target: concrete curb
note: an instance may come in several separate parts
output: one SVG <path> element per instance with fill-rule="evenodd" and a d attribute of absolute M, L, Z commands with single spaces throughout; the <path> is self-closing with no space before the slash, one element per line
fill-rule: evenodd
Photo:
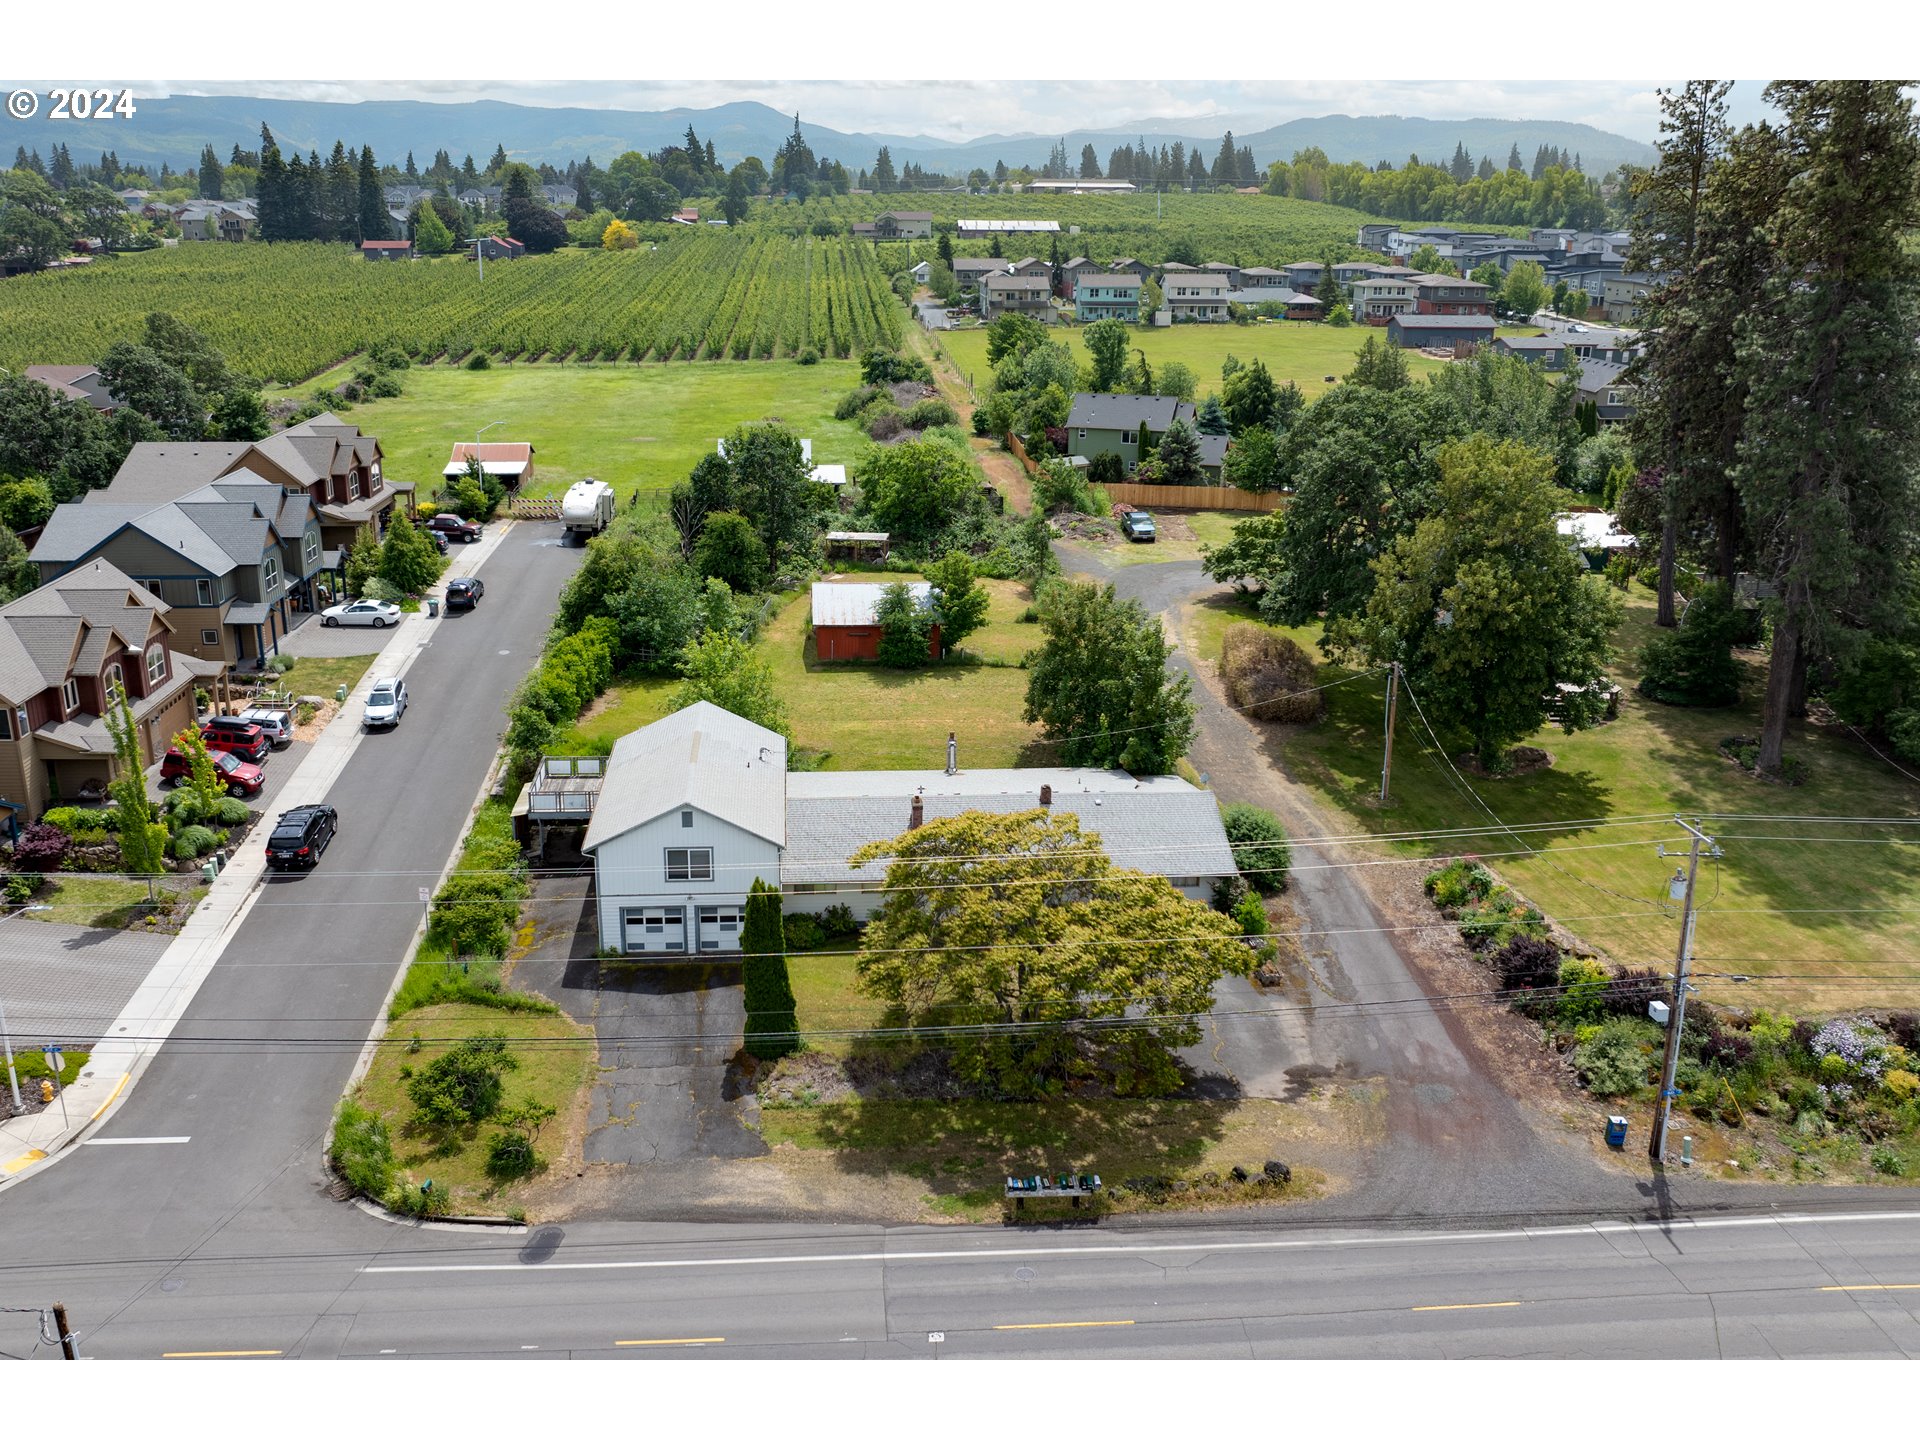
<path fill-rule="evenodd" d="M 66 1092 L 67 1113 L 86 1116 L 70 1127 L 49 1111 L 0 1123 L 0 1190 L 6 1189 L 43 1162 L 60 1157 L 122 1103 L 171 1034 L 261 892 L 269 825 L 257 825 L 233 856 L 181 930 L 92 1051 L 90 1061 Z M 323 801 L 362 739 L 361 726 L 337 724 L 355 701 L 363 701 L 375 675 L 403 674 L 430 638 L 435 621 L 423 609 L 395 627 L 335 718 L 312 747 L 274 802 L 282 809 Z M 465 546 L 445 578 L 472 573 L 498 548 L 514 523 L 505 520 L 477 546 Z M 391 653 L 405 656 L 392 666 L 380 663 Z"/>
<path fill-rule="evenodd" d="M 349 1203 L 368 1216 L 400 1228 L 460 1232 L 470 1232 L 477 1229 L 493 1233 L 524 1234 L 531 1228 L 525 1221 L 479 1216 L 444 1216 L 428 1218 L 400 1215 L 362 1196 L 353 1196 Z"/>

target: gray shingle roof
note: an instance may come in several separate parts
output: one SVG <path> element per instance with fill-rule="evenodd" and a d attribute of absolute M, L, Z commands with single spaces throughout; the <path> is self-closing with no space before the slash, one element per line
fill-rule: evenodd
<path fill-rule="evenodd" d="M 1077 816 L 1085 833 L 1097 834 L 1116 866 L 1174 877 L 1211 877 L 1233 873 L 1236 867 L 1214 797 L 1175 777 L 1133 777 L 1121 771 L 1037 769 L 965 771 L 954 777 L 939 771 L 812 772 L 787 776 L 787 847 L 781 870 L 783 883 L 878 883 L 885 877 L 885 860 L 852 869 L 847 859 L 865 844 L 901 835 L 908 828 L 913 795 L 920 794 L 927 822 L 973 811 L 1006 814 L 1039 808 L 1041 784 L 1052 786 L 1052 812 Z"/>
<path fill-rule="evenodd" d="M 81 503 L 122 505 L 143 504 L 150 507 L 176 500 L 225 474 L 250 447 L 247 442 L 136 442 L 106 488 L 84 494 Z"/>
<path fill-rule="evenodd" d="M 1223 463 L 1230 441 L 1230 437 L 1196 432 L 1196 438 L 1198 442 L 1200 463 L 1207 467 L 1217 467 Z"/>
<path fill-rule="evenodd" d="M 1497 327 L 1490 317 L 1466 315 L 1436 315 L 1404 314 L 1391 317 L 1389 323 L 1404 329 L 1428 330 L 1455 329 L 1483 330 L 1490 333 Z"/>
<path fill-rule="evenodd" d="M 703 700 L 621 738 L 614 746 L 582 849 L 589 851 L 673 809 L 691 807 L 782 846 L 786 840 L 785 792 L 786 742 L 781 736 Z"/>
<path fill-rule="evenodd" d="M 61 684 L 71 669 L 84 660 L 84 668 L 96 671 L 111 649 L 120 648 L 114 637 L 134 650 L 143 647 L 153 616 L 168 607 L 107 562 L 99 561 L 41 587 L 0 608 L 0 698 L 19 706 L 44 689 Z"/>
<path fill-rule="evenodd" d="M 30 555 L 35 562 L 68 563 L 79 560 L 118 531 L 133 523 L 150 510 L 149 506 L 69 502 L 55 506 Z"/>
<path fill-rule="evenodd" d="M 1137 429 L 1143 420 L 1152 431 L 1162 431 L 1175 419 L 1193 420 L 1197 412 L 1192 404 L 1171 397 L 1094 393 L 1075 393 L 1067 423 L 1068 427 L 1122 431 Z"/>

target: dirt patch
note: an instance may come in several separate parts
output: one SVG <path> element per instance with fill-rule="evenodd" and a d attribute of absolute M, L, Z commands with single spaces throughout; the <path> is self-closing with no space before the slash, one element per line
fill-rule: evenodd
<path fill-rule="evenodd" d="M 1106 547 L 1118 545 L 1122 539 L 1117 524 L 1110 519 L 1071 511 L 1061 511 L 1050 518 L 1049 525 L 1054 534 L 1061 538 Z"/>
<path fill-rule="evenodd" d="M 339 714 L 342 708 L 341 704 L 330 697 L 304 696 L 299 698 L 298 705 L 312 705 L 312 716 L 304 725 L 298 722 L 299 709 L 296 708 L 295 740 L 309 744 L 316 742 L 329 723 Z"/>
<path fill-rule="evenodd" d="M 1174 514 L 1164 514 L 1160 512 L 1149 512 L 1154 514 L 1157 538 L 1162 541 L 1185 542 L 1197 542 L 1198 538 L 1186 516 Z"/>
<path fill-rule="evenodd" d="M 1516 778 L 1551 767 L 1554 763 L 1554 756 L 1544 749 L 1528 746 L 1519 746 L 1508 752 L 1508 767 L 1497 773 L 1490 771 L 1470 751 L 1454 757 L 1454 762 L 1459 769 L 1480 779 L 1495 781 Z"/>

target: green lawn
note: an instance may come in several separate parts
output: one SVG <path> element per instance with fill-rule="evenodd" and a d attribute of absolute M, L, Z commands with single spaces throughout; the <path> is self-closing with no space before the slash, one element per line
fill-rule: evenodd
<path fill-rule="evenodd" d="M 813 441 L 815 463 L 850 463 L 868 444 L 852 424 L 831 418 L 837 401 L 860 382 L 856 363 L 830 360 L 809 367 L 785 360 L 689 364 L 498 364 L 486 371 L 417 366 L 403 373 L 404 396 L 354 406 L 344 417 L 380 439 L 389 477 L 416 483 L 423 501 L 439 484 L 453 444 L 463 440 L 524 441 L 534 445 L 536 479 L 525 492 L 532 496 L 560 495 L 573 481 L 590 475 L 607 482 L 625 499 L 638 491 L 662 491 L 686 477 L 694 464 L 737 425 L 776 416 Z"/>
<path fill-rule="evenodd" d="M 149 886 L 146 882 L 99 875 L 63 873 L 51 878 L 28 904 L 35 907 L 19 912 L 30 919 L 104 929 L 138 928 L 146 916 L 158 912 L 148 907 Z M 156 877 L 163 910 L 169 900 L 181 899 L 180 884 L 174 876 Z"/>
<path fill-rule="evenodd" d="M 1920 788 L 1841 732 L 1800 723 L 1790 731 L 1788 750 L 1809 766 L 1808 782 L 1791 788 L 1754 781 L 1719 755 L 1716 745 L 1725 735 L 1758 735 L 1764 667 L 1750 651 L 1748 699 L 1728 710 L 1678 710 L 1636 695 L 1638 649 L 1654 632 L 1652 594 L 1636 583 L 1616 639 L 1615 679 L 1626 691 L 1617 721 L 1571 736 L 1549 727 L 1532 741 L 1555 756 L 1551 768 L 1502 781 L 1470 779 L 1471 787 L 1504 822 L 1580 821 L 1528 844 L 1546 846 L 1547 860 L 1510 855 L 1521 843 L 1501 834 L 1411 848 L 1420 853 L 1482 852 L 1548 913 L 1625 963 L 1671 968 L 1678 919 L 1664 908 L 1665 884 L 1675 865 L 1654 850 L 1685 839 L 1672 821 L 1604 827 L 1594 822 L 1612 818 L 1719 812 L 1735 815 L 1920 817 Z M 1707 824 L 1722 840 L 1726 858 L 1705 870 L 1694 954 L 1699 969 L 1783 977 L 1760 985 L 1702 979 L 1710 997 L 1745 1007 L 1829 1011 L 1864 1005 L 1913 1003 L 1920 947 L 1920 850 L 1905 832 L 1887 827 L 1726 820 Z M 1485 820 L 1485 812 L 1460 792 L 1404 697 L 1397 728 L 1392 803 L 1378 807 L 1383 684 L 1370 679 L 1327 691 L 1328 718 L 1309 733 L 1272 730 L 1269 748 L 1296 778 L 1373 831 L 1450 828 Z M 1251 617 L 1243 603 L 1222 600 L 1194 607 L 1186 634 L 1201 658 L 1215 659 L 1227 621 Z M 1313 651 L 1318 626 L 1288 631 Z"/>
<path fill-rule="evenodd" d="M 404 1015 L 388 1032 L 391 1043 L 382 1045 L 353 1099 L 386 1120 L 392 1136 L 397 1178 L 413 1186 L 428 1178 L 451 1191 L 453 1214 L 504 1213 L 513 1203 L 514 1185 L 499 1186 L 484 1173 L 488 1143 L 499 1127 L 486 1122 L 443 1136 L 414 1126 L 404 1072 L 423 1069 L 455 1039 L 487 1033 L 504 1033 L 518 1065 L 504 1077 L 503 1108 L 531 1099 L 553 1105 L 559 1114 L 542 1130 L 537 1143 L 541 1174 L 563 1147 L 569 1114 L 595 1060 L 592 1031 L 561 1015 L 516 1014 L 462 1003 L 423 1008 Z M 423 1048 L 410 1054 L 409 1041 L 417 1036 Z"/>
<path fill-rule="evenodd" d="M 1188 365 L 1197 377 L 1199 398 L 1220 388 L 1221 364 L 1229 353 L 1246 362 L 1262 359 L 1278 384 L 1293 380 L 1309 400 L 1329 389 L 1325 377 L 1343 375 L 1353 367 L 1353 355 L 1370 335 L 1384 339 L 1384 332 L 1362 325 L 1338 328 L 1314 322 L 1275 321 L 1245 325 L 1184 324 L 1161 328 L 1133 328 L 1130 343 L 1155 367 L 1176 359 Z M 987 332 L 983 329 L 939 333 L 939 338 L 958 369 L 977 387 L 984 386 L 990 373 L 986 358 Z M 1087 358 L 1076 327 L 1056 327 L 1053 338 L 1064 341 L 1082 363 Z M 1410 351 L 1408 364 L 1415 377 L 1438 370 L 1445 363 Z"/>
<path fill-rule="evenodd" d="M 1160 563 L 1200 559 L 1203 547 L 1221 545 L 1231 538 L 1233 526 L 1253 512 L 1223 511 L 1178 511 L 1156 507 L 1152 512 L 1160 521 L 1160 535 L 1151 545 L 1124 541 L 1111 547 L 1082 547 L 1096 554 L 1109 566 Z M 1166 518 L 1177 514 L 1194 531 L 1194 540 L 1171 539 L 1166 533 Z"/>
<path fill-rule="evenodd" d="M 817 664 L 808 632 L 811 599 L 805 590 L 787 597 L 763 632 L 756 649 L 770 661 L 778 690 L 787 704 L 798 749 L 816 754 L 825 769 L 894 769 L 944 766 L 946 734 L 958 732 L 965 764 L 982 768 L 1046 763 L 1037 728 L 1022 721 L 1027 675 L 1016 666 L 1020 657 L 1043 642 L 1039 627 L 1016 619 L 1030 602 L 1025 587 L 1014 582 L 987 580 L 991 601 L 988 622 L 964 647 L 990 664 L 953 663 L 914 671 L 895 671 L 864 663 Z M 622 678 L 557 741 L 556 751 L 599 749 L 665 714 L 678 681 L 670 676 Z M 873 578 L 906 581 L 918 576 L 887 573 Z"/>
<path fill-rule="evenodd" d="M 886 1009 L 884 1003 L 862 993 L 857 987 L 855 965 L 858 951 L 846 948 L 857 942 L 844 938 L 827 941 L 821 949 L 788 953 L 789 980 L 795 997 L 799 1030 L 814 1033 L 829 1030 L 869 1029 L 879 1025 Z M 853 1048 L 851 1040 L 824 1038 L 808 1041 L 808 1048 L 843 1057 Z"/>
<path fill-rule="evenodd" d="M 364 675 L 376 657 L 370 654 L 363 656 L 335 657 L 296 657 L 293 667 L 286 672 L 282 684 L 296 695 L 307 694 L 331 697 L 340 685 L 345 684 L 350 692 Z M 370 638 L 369 645 L 379 643 Z"/>

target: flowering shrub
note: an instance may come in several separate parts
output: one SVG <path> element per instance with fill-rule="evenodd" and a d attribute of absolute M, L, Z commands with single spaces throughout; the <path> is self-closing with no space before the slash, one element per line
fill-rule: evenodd
<path fill-rule="evenodd" d="M 1808 1045 L 1809 1050 L 1818 1061 L 1823 1075 L 1837 1070 L 1839 1074 L 1854 1076 L 1877 1082 L 1885 1070 L 1885 1039 L 1875 1027 L 1866 1023 L 1839 1019 L 1828 1022 L 1815 1033 Z M 1838 1060 L 1843 1069 L 1828 1062 Z"/>

